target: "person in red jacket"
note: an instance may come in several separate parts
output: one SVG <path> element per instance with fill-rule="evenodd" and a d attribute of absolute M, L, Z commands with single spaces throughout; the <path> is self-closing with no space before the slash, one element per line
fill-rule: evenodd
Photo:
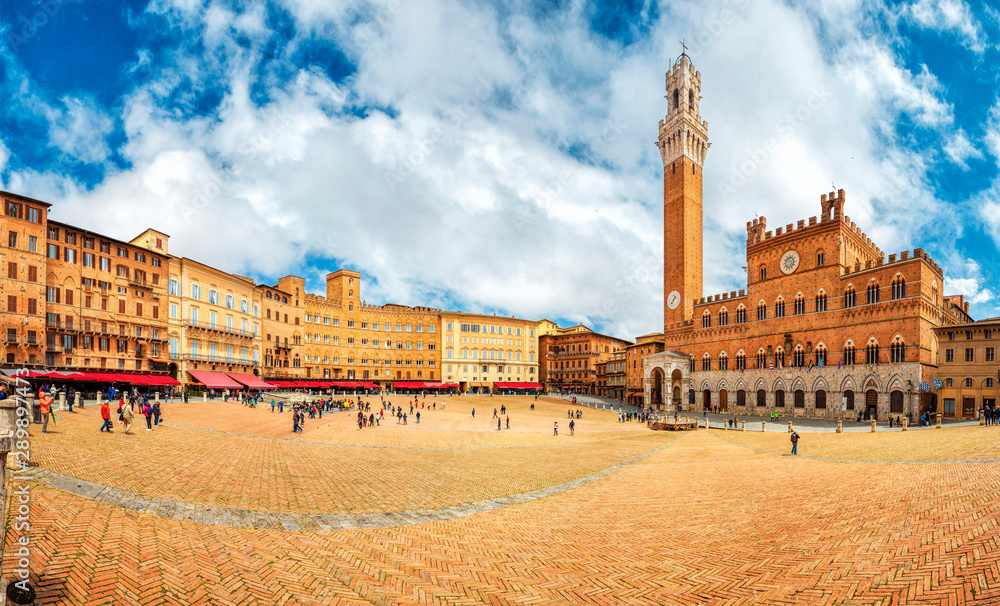
<path fill-rule="evenodd" d="M 103 424 L 100 429 L 100 431 L 104 431 L 111 432 L 112 425 L 109 405 L 107 401 L 103 401 L 101 408 L 101 416 L 103 420 Z"/>
<path fill-rule="evenodd" d="M 48 433 L 47 428 L 49 417 L 51 414 L 54 422 L 54 414 L 52 414 L 52 409 L 53 399 L 49 392 L 45 391 L 40 391 L 39 396 L 40 410 L 42 418 L 43 430 L 42 428 L 43 433 Z"/>

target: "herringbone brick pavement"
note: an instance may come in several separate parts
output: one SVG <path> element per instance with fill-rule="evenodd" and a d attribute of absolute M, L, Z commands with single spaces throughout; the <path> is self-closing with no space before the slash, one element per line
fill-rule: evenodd
<path fill-rule="evenodd" d="M 170 520 L 113 508 L 41 485 L 32 490 L 32 564 L 44 604 L 62 604 L 688 604 L 1000 604 L 1000 497 L 1000 463 L 843 463 L 792 457 L 753 450 L 719 439 L 720 432 L 689 433 L 661 452 L 586 486 L 527 503 L 447 521 L 367 530 L 292 532 L 241 529 Z M 831 444 L 845 436 L 809 434 L 802 445 Z M 9 532 L 4 570 L 9 570 L 15 533 Z M 417 460 L 436 451 L 398 451 Z M 255 466 L 279 463 L 255 458 Z M 535 464 L 518 460 L 518 471 Z"/>

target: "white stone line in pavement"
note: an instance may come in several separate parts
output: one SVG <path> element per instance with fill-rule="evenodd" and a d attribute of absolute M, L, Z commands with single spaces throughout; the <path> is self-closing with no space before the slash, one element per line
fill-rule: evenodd
<path fill-rule="evenodd" d="M 878 464 L 904 464 L 923 465 L 946 464 L 981 464 L 1000 463 L 1000 458 L 980 459 L 936 460 L 874 460 L 840 459 L 809 456 L 796 454 L 794 458 L 828 462 Z M 714 437 L 740 447 L 779 456 L 793 456 L 789 453 L 780 452 L 740 443 L 717 434 L 711 433 Z"/>
<path fill-rule="evenodd" d="M 682 437 L 678 437 L 647 453 L 584 477 L 533 491 L 456 505 L 436 510 L 418 510 L 398 512 L 351 514 L 302 514 L 260 511 L 192 504 L 150 497 L 38 468 L 22 474 L 48 486 L 96 501 L 109 506 L 177 520 L 225 526 L 296 531 L 377 528 L 401 526 L 447 520 L 490 511 L 558 494 L 591 483 L 660 452 Z"/>

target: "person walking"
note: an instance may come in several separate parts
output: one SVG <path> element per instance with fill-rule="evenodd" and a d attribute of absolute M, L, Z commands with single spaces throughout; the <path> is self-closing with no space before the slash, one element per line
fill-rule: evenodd
<path fill-rule="evenodd" d="M 797 445 L 799 440 L 799 436 L 796 431 L 793 430 L 791 434 L 790 439 L 792 444 L 792 448 L 791 455 L 797 455 Z"/>
<path fill-rule="evenodd" d="M 572 419 L 569 425 L 570 430 L 570 434 L 571 436 L 575 435 L 575 421 L 573 420 Z"/>
<path fill-rule="evenodd" d="M 501 424 L 501 420 L 502 419 L 498 418 L 497 430 L 500 431 L 501 431 L 502 427 Z"/>
<path fill-rule="evenodd" d="M 112 425 L 110 415 L 110 407 L 108 401 L 103 401 L 101 408 L 101 416 L 103 420 L 103 423 L 100 429 L 101 432 L 108 431 L 110 434 Z"/>
<path fill-rule="evenodd" d="M 558 435 L 558 421 L 554 422 L 554 426 L 553 435 L 556 436 Z"/>
<path fill-rule="evenodd" d="M 271 402 L 271 410 L 273 414 L 275 412 L 276 404 L 277 404 L 275 400 L 272 399 Z"/>
<path fill-rule="evenodd" d="M 279 414 L 283 413 L 283 405 L 284 407 L 283 401 L 280 401 L 279 399 L 278 406 L 279 411 L 278 409 Z"/>
<path fill-rule="evenodd" d="M 119 417 L 124 426 L 124 434 L 129 435 L 134 419 L 134 413 L 129 405 L 125 405 L 124 401 L 120 400 L 119 413 Z"/>
<path fill-rule="evenodd" d="M 472 412 L 472 417 L 474 420 L 475 414 L 475 410 L 473 407 Z"/>
<path fill-rule="evenodd" d="M 509 415 L 507 415 L 506 418 L 506 429 L 510 429 L 509 424 Z"/>

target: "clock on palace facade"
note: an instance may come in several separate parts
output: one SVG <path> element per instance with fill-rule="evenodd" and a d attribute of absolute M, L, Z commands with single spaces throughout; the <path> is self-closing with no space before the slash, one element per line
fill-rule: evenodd
<path fill-rule="evenodd" d="M 679 305 L 681 301 L 681 297 L 679 291 L 675 289 L 670 292 L 667 297 L 667 304 L 668 308 L 672 310 L 676 309 Z"/>
<path fill-rule="evenodd" d="M 785 274 L 791 274 L 798 268 L 800 261 L 800 254 L 793 250 L 786 251 L 780 259 L 779 264 L 781 271 Z"/>

